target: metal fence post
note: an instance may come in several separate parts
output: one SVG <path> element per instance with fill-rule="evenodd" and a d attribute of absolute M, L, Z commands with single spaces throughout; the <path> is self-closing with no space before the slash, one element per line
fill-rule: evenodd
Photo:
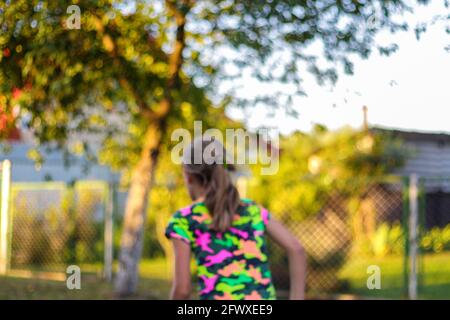
<path fill-rule="evenodd" d="M 419 179 L 419 229 L 418 237 L 419 235 L 418 246 L 418 292 L 420 292 L 423 286 L 425 281 L 424 276 L 425 276 L 424 271 L 425 273 L 424 262 L 424 252 L 421 246 L 421 241 L 426 230 L 426 182 L 424 178 Z"/>
<path fill-rule="evenodd" d="M 9 223 L 10 219 L 9 214 L 10 191 L 11 173 L 11 162 L 8 160 L 4 160 L 1 164 L 2 173 L 1 190 L 1 197 L 0 220 L 0 275 L 5 275 L 8 269 L 9 265 L 9 256 L 10 256 L 8 251 L 9 247 L 8 243 Z"/>
<path fill-rule="evenodd" d="M 404 235 L 404 246 L 403 269 L 403 293 L 404 297 L 408 297 L 408 292 L 409 270 L 408 266 L 409 250 L 409 227 L 408 229 L 409 221 L 409 214 L 410 216 L 409 207 L 409 177 L 403 177 L 402 182 L 402 191 L 403 213 L 402 223 Z"/>
<path fill-rule="evenodd" d="M 418 253 L 418 232 L 419 212 L 418 189 L 418 178 L 416 174 L 410 176 L 409 200 L 410 204 L 409 231 L 409 265 L 410 269 L 409 280 L 408 293 L 409 299 L 413 300 L 417 299 L 417 289 L 418 283 L 417 279 Z"/>
<path fill-rule="evenodd" d="M 115 184 L 112 182 L 108 184 L 105 210 L 104 233 L 104 277 L 108 282 L 112 280 L 113 249 L 113 218 L 115 199 L 116 199 Z"/>

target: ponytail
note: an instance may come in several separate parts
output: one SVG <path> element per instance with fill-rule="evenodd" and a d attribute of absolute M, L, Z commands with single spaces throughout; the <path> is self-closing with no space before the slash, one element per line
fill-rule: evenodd
<path fill-rule="evenodd" d="M 184 167 L 186 171 L 198 177 L 206 188 L 206 191 L 204 203 L 212 217 L 212 221 L 211 228 L 222 233 L 231 227 L 233 221 L 233 217 L 240 203 L 240 197 L 237 189 L 232 183 L 229 171 L 234 171 L 234 166 L 230 164 L 226 164 L 226 151 L 222 144 L 216 140 L 204 140 L 204 139 L 195 139 L 183 156 Z M 203 152 L 205 147 L 214 148 L 214 155 L 208 154 L 207 156 Z M 195 163 L 195 159 L 201 159 L 201 163 Z M 199 152 L 202 152 L 200 156 L 195 154 Z M 204 159 L 205 156 L 210 158 Z"/>
<path fill-rule="evenodd" d="M 240 199 L 239 194 L 236 188 L 232 183 L 228 171 L 221 165 L 217 164 L 213 166 L 210 183 L 207 186 L 207 191 L 205 197 L 205 204 L 212 216 L 212 229 L 223 232 L 230 228 L 232 224 L 234 214 L 238 208 Z"/>

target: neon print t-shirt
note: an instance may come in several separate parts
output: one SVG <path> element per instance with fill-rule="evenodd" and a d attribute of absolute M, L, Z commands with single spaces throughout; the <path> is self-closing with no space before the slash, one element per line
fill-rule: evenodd
<path fill-rule="evenodd" d="M 239 207 L 233 218 L 232 226 L 225 232 L 217 232 L 210 229 L 211 217 L 205 204 L 201 202 L 193 204 L 176 212 L 170 220 L 165 233 L 168 238 L 179 239 L 189 244 L 196 260 L 200 299 L 229 300 L 250 300 L 275 299 L 275 290 L 273 286 L 268 261 L 265 231 L 270 215 L 268 211 L 250 200 L 242 199 Z"/>

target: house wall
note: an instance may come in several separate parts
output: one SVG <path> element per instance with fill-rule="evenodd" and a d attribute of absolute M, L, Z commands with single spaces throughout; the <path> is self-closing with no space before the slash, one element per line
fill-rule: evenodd
<path fill-rule="evenodd" d="M 410 155 L 406 163 L 403 167 L 394 172 L 401 175 L 409 175 L 415 173 L 422 177 L 434 178 L 439 177 L 445 177 L 450 178 L 450 141 L 411 141 L 406 140 L 404 145 L 408 148 Z M 450 186 L 445 186 L 450 193 Z"/>
<path fill-rule="evenodd" d="M 450 135 L 438 134 L 403 133 L 399 135 L 405 141 L 405 145 L 411 154 L 404 167 L 401 168 L 394 173 L 401 175 L 408 176 L 414 173 L 423 179 L 426 192 L 425 203 L 425 222 L 428 229 L 435 227 L 443 227 L 450 223 Z"/>
<path fill-rule="evenodd" d="M 11 176 L 13 182 L 25 182 L 54 181 L 71 182 L 75 180 L 101 180 L 110 181 L 119 177 L 106 166 L 90 164 L 86 169 L 86 160 L 82 158 L 78 158 L 66 168 L 64 164 L 62 152 L 55 152 L 49 153 L 43 152 L 45 161 L 41 168 L 36 168 L 35 163 L 27 157 L 28 150 L 30 149 L 30 145 L 26 143 L 11 143 L 11 152 L 6 153 L 0 152 L 0 161 L 8 159 L 12 162 L 12 171 Z"/>

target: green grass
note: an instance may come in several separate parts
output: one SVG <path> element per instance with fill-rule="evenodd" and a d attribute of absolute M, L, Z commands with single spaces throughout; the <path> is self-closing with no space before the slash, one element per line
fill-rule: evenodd
<path fill-rule="evenodd" d="M 338 293 L 346 293 L 361 297 L 399 299 L 403 298 L 403 264 L 402 257 L 396 256 L 388 256 L 381 258 L 359 258 L 351 259 L 339 273 L 339 278 L 348 285 L 348 289 Z M 17 278 L 18 277 L 0 277 L 0 299 L 114 299 L 112 284 L 100 280 L 96 274 L 101 269 L 99 265 L 85 265 L 80 268 L 86 272 L 82 277 L 82 290 L 68 290 L 64 281 L 59 281 Z M 423 272 L 422 285 L 419 289 L 419 297 L 423 299 L 450 299 L 450 252 L 426 255 L 423 258 Z M 171 273 L 170 268 L 164 259 L 145 260 L 140 263 L 140 279 L 137 293 L 131 298 L 142 299 L 167 299 L 169 295 Z M 369 265 L 378 265 L 381 269 L 381 290 L 370 290 L 366 288 L 367 275 L 366 270 Z"/>
<path fill-rule="evenodd" d="M 399 299 L 404 298 L 403 272 L 403 259 L 399 256 L 388 256 L 381 258 L 369 258 L 351 259 L 341 271 L 339 275 L 340 279 L 348 283 L 349 289 L 345 292 L 365 297 L 369 297 Z M 419 290 L 419 298 L 424 299 L 450 299 L 450 252 L 435 254 L 427 254 L 422 257 L 422 269 Z M 366 272 L 368 265 L 376 265 L 380 267 L 381 273 L 381 290 L 368 290 L 366 282 L 369 275 Z"/>
<path fill-rule="evenodd" d="M 6 276 L 0 277 L 0 299 L 43 299 L 47 300 L 74 299 L 85 299 L 89 300 L 104 299 L 114 299 L 113 284 L 99 279 L 98 273 L 101 268 L 99 265 L 92 264 L 80 266 L 83 272 L 81 280 L 81 290 L 68 290 L 65 281 L 49 280 L 45 280 L 33 278 L 23 278 L 11 276 Z M 140 269 L 140 278 L 137 293 L 129 298 L 138 299 L 166 299 L 169 297 L 170 285 L 170 272 L 165 260 L 161 259 L 155 260 L 145 260 L 141 262 Z M 118 267 L 114 265 L 114 270 Z"/>
<path fill-rule="evenodd" d="M 67 290 L 65 282 L 48 280 L 30 279 L 26 279 L 10 277 L 0 277 L 0 299 L 10 299 L 14 300 L 18 299 L 33 300 L 57 300 L 68 299 L 72 300 L 83 299 L 91 300 L 104 299 L 114 299 L 112 284 L 101 281 L 94 277 L 89 280 L 82 280 L 82 286 L 80 290 Z M 137 294 L 129 298 L 138 299 L 167 299 L 169 292 L 169 282 L 158 279 L 150 279 L 142 278 L 139 283 Z"/>

